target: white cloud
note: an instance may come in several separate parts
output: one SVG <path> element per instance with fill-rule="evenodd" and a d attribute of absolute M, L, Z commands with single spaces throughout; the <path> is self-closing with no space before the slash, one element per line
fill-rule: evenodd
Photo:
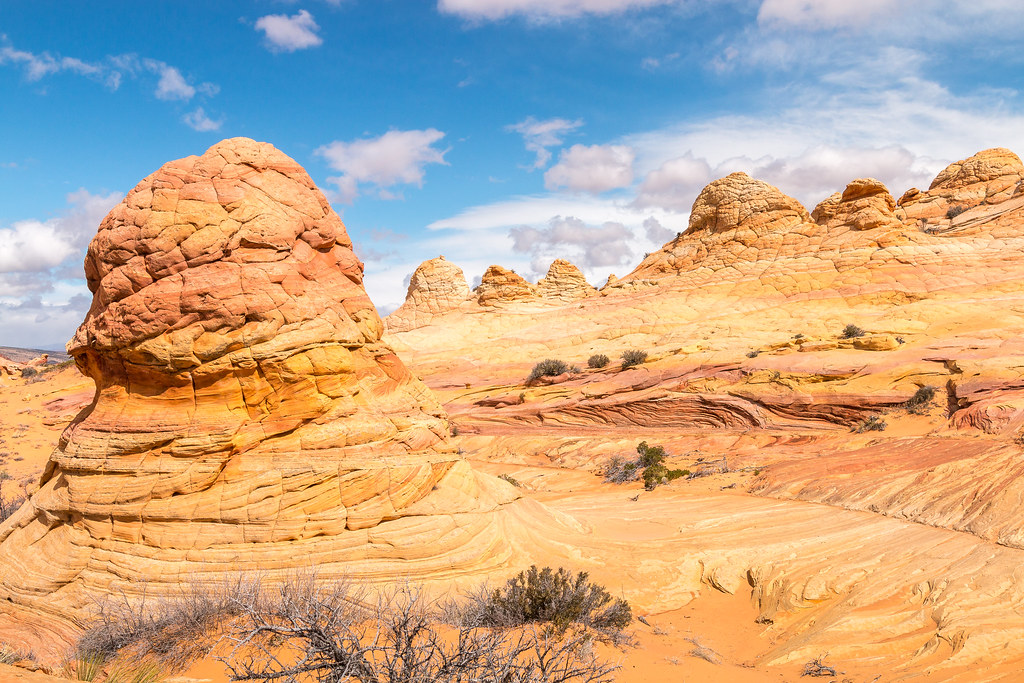
<path fill-rule="evenodd" d="M 161 64 L 154 66 L 160 76 L 155 93 L 157 99 L 170 100 L 189 100 L 194 96 L 196 91 L 194 87 L 189 85 L 178 69 L 166 64 Z"/>
<path fill-rule="evenodd" d="M 834 28 L 851 25 L 862 26 L 876 22 L 880 16 L 914 3 L 903 0 L 859 0 L 855 3 L 848 0 L 764 0 L 758 12 L 758 22 L 766 24 L 780 24 L 810 28 Z"/>
<path fill-rule="evenodd" d="M 223 123 L 223 119 L 215 120 L 209 118 L 202 107 L 199 107 L 195 110 L 188 113 L 183 117 L 183 121 L 193 129 L 200 132 L 207 132 L 219 130 Z"/>
<path fill-rule="evenodd" d="M 636 242 L 633 232 L 621 223 L 610 221 L 597 226 L 587 224 L 575 217 L 552 217 L 547 226 L 537 228 L 529 226 L 514 227 L 509 231 L 514 251 L 532 255 L 531 270 L 541 274 L 554 258 L 567 258 L 583 269 L 599 268 L 624 265 L 630 262 L 634 256 L 631 246 Z"/>
<path fill-rule="evenodd" d="M 638 189 L 637 206 L 687 211 L 704 182 L 740 169 L 767 181 L 811 207 L 832 192 L 841 190 L 853 178 L 873 176 L 887 184 L 895 196 L 912 186 L 925 186 L 947 164 L 986 148 L 1001 146 L 1024 152 L 1024 116 L 1017 105 L 1019 95 L 1011 91 L 986 91 L 960 96 L 919 75 L 922 61 L 909 54 L 905 58 L 906 70 L 895 69 L 883 59 L 865 59 L 860 73 L 846 69 L 824 74 L 818 82 L 778 94 L 778 99 L 794 105 L 758 114 L 725 116 L 684 123 L 665 129 L 627 136 L 621 141 L 637 150 L 637 167 L 644 178 Z"/>
<path fill-rule="evenodd" d="M 16 49 L 9 45 L 0 46 L 0 64 L 16 64 L 23 67 L 26 79 L 30 81 L 37 81 L 48 75 L 66 71 L 85 76 L 103 82 L 112 89 L 117 89 L 120 83 L 121 75 L 101 64 L 91 63 L 73 57 L 55 57 L 46 52 L 38 54 Z"/>
<path fill-rule="evenodd" d="M 495 20 L 515 15 L 520 15 L 533 20 L 539 20 L 577 17 L 588 14 L 603 15 L 618 14 L 626 11 L 676 3 L 680 0 L 438 0 L 438 11 L 476 20 Z"/>
<path fill-rule="evenodd" d="M 121 198 L 120 193 L 96 194 L 81 189 L 67 195 L 68 209 L 60 216 L 44 220 L 34 219 L 19 221 L 0 230 L 0 316 L 5 322 L 0 328 L 0 344 L 27 347 L 60 349 L 88 310 L 90 298 L 81 265 L 85 247 L 94 235 L 103 217 Z"/>
<path fill-rule="evenodd" d="M 317 34 L 319 28 L 312 15 L 306 10 L 301 10 L 293 16 L 281 15 L 269 15 L 259 18 L 255 23 L 255 29 L 264 32 L 266 44 L 271 51 L 282 52 L 292 52 L 321 45 L 324 40 Z"/>
<path fill-rule="evenodd" d="M 536 158 L 532 168 L 536 169 L 543 168 L 550 161 L 551 153 L 547 148 L 562 145 L 565 136 L 583 125 L 583 120 L 569 120 L 561 118 L 554 118 L 543 120 L 538 120 L 531 116 L 520 122 L 507 126 L 506 130 L 520 133 L 524 139 L 526 150 L 536 153 Z"/>
<path fill-rule="evenodd" d="M 561 152 L 558 163 L 545 173 L 545 187 L 551 190 L 566 188 L 572 191 L 598 193 L 631 185 L 633 178 L 632 166 L 635 156 L 633 150 L 627 146 L 619 145 L 600 145 L 586 146 L 577 144 Z"/>
<path fill-rule="evenodd" d="M 335 141 L 318 149 L 316 153 L 324 157 L 334 170 L 342 174 L 328 179 L 337 185 L 340 200 L 350 204 L 358 194 L 360 184 L 369 183 L 375 185 L 384 198 L 395 197 L 385 189 L 400 184 L 413 184 L 421 187 L 425 171 L 424 167 L 429 164 L 448 164 L 443 158 L 447 151 L 432 146 L 444 137 L 444 132 L 432 128 L 424 130 L 390 131 L 378 137 L 345 142 Z"/>
<path fill-rule="evenodd" d="M 674 214 L 657 208 L 645 209 L 634 207 L 627 202 L 598 198 L 551 195 L 547 196 L 522 196 L 503 201 L 468 208 L 454 216 L 433 222 L 426 227 L 431 230 L 481 231 L 498 228 L 508 228 L 523 225 L 545 225 L 553 216 L 572 216 L 591 224 L 601 224 L 605 222 L 618 222 L 628 225 L 640 225 L 646 218 L 653 217 L 676 230 L 686 226 L 686 220 Z"/>

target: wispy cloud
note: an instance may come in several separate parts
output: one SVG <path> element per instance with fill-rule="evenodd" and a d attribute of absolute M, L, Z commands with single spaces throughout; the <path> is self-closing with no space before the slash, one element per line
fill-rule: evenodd
<path fill-rule="evenodd" d="M 438 0 L 439 11 L 475 20 L 496 20 L 517 15 L 533 20 L 546 20 L 578 17 L 589 14 L 598 15 L 608 15 L 621 13 L 631 10 L 676 3 L 680 0 Z"/>
<path fill-rule="evenodd" d="M 540 169 L 547 165 L 551 157 L 550 148 L 562 145 L 565 137 L 583 125 L 582 119 L 570 120 L 558 117 L 543 120 L 539 120 L 531 116 L 520 122 L 506 126 L 506 130 L 519 133 L 523 138 L 526 149 L 536 155 L 533 168 Z"/>
<path fill-rule="evenodd" d="M 188 113 L 183 117 L 183 121 L 189 126 L 195 130 L 201 132 L 210 132 L 219 130 L 223 123 L 223 119 L 214 120 L 208 116 L 202 106 Z"/>
<path fill-rule="evenodd" d="M 409 185 L 422 186 L 426 166 L 430 164 L 447 164 L 444 157 L 448 150 L 434 147 L 446 134 L 430 127 L 424 130 L 392 130 L 378 137 L 361 139 L 350 142 L 334 141 L 317 149 L 316 153 L 326 159 L 331 168 L 342 174 L 327 179 L 337 185 L 339 199 L 345 203 L 351 203 L 360 192 L 360 185 L 369 184 L 377 187 L 379 198 L 388 199 L 400 197 L 387 189 L 399 185 Z"/>
<path fill-rule="evenodd" d="M 311 13 L 303 9 L 294 15 L 290 16 L 284 14 L 263 16 L 255 22 L 255 28 L 265 34 L 265 43 L 270 50 L 278 52 L 292 52 L 322 45 L 323 39 L 317 34 L 320 29 Z"/>

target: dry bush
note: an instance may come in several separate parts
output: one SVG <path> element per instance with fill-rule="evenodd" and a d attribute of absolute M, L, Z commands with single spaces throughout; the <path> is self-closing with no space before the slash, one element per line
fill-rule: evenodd
<path fill-rule="evenodd" d="M 937 391 L 935 387 L 929 386 L 922 386 L 915 392 L 913 396 L 904 403 L 904 406 L 907 411 L 916 414 L 922 414 L 926 412 L 927 407 L 933 400 Z"/>
<path fill-rule="evenodd" d="M 206 655 L 213 645 L 210 632 L 227 619 L 242 613 L 249 606 L 258 602 L 261 591 L 258 579 L 241 577 L 212 586 L 195 580 L 188 581 L 181 592 L 171 597 L 150 598 L 143 592 L 142 598 L 132 599 L 125 595 L 110 596 L 97 604 L 96 614 L 78 643 L 79 656 L 98 656 L 107 661 L 119 656 L 138 661 L 147 658 L 155 658 L 171 665 L 182 666 L 192 659 Z"/>
<path fill-rule="evenodd" d="M 549 567 L 538 569 L 535 565 L 508 580 L 503 588 L 479 592 L 474 598 L 471 610 L 467 615 L 469 621 L 485 626 L 510 628 L 532 623 L 551 623 L 558 629 L 564 629 L 572 625 L 580 625 L 591 628 L 603 636 L 613 637 L 632 622 L 631 608 L 625 600 L 613 598 L 603 587 L 590 581 L 587 572 L 572 573 L 564 568 L 553 569 Z"/>
<path fill-rule="evenodd" d="M 565 362 L 557 359 L 547 359 L 536 364 L 527 379 L 527 383 L 533 382 L 542 377 L 549 376 L 556 376 L 564 373 L 569 372 L 570 368 Z"/>
<path fill-rule="evenodd" d="M 871 431 L 883 431 L 887 428 L 887 424 L 885 420 L 879 416 L 873 415 L 858 423 L 852 430 L 856 433 L 863 433 Z"/>
<path fill-rule="evenodd" d="M 844 339 L 848 339 L 860 337 L 866 334 L 865 330 L 854 324 L 847 324 L 844 328 L 841 337 Z"/>
<path fill-rule="evenodd" d="M 839 675 L 834 667 L 827 665 L 824 660 L 829 656 L 826 654 L 818 657 L 806 663 L 801 676 L 824 677 L 835 676 Z"/>
<path fill-rule="evenodd" d="M 713 664 L 720 664 L 722 660 L 720 655 L 712 649 L 702 644 L 698 638 L 693 637 L 689 637 L 685 639 L 692 644 L 693 646 L 688 655 L 702 659 Z"/>
<path fill-rule="evenodd" d="M 375 601 L 367 601 L 367 594 L 346 582 L 323 583 L 308 575 L 284 583 L 274 597 L 252 603 L 235 622 L 228 637 L 235 647 L 222 658 L 233 680 L 294 682 L 311 680 L 332 682 L 421 683 L 437 681 L 443 683 L 601 683 L 612 680 L 614 666 L 596 659 L 591 646 L 593 640 L 584 627 L 558 631 L 550 628 L 491 629 L 462 619 L 444 626 L 445 618 L 461 613 L 451 607 L 428 601 L 417 588 L 401 587 L 380 595 Z"/>
<path fill-rule="evenodd" d="M 620 484 L 638 480 L 641 476 L 642 468 L 638 466 L 638 460 L 627 460 L 619 456 L 613 456 L 606 465 L 604 471 L 604 480 L 611 483 Z"/>
<path fill-rule="evenodd" d="M 0 524 L 11 516 L 26 502 L 23 496 L 16 495 L 10 498 L 5 497 L 4 489 L 4 482 L 9 481 L 9 477 L 0 477 Z"/>
<path fill-rule="evenodd" d="M 588 367 L 594 369 L 599 369 L 608 365 L 610 361 L 609 357 L 604 354 L 594 354 L 588 358 Z"/>
<path fill-rule="evenodd" d="M 633 349 L 625 351 L 621 354 L 622 364 L 622 369 L 625 369 L 642 364 L 646 361 L 648 355 L 646 351 Z"/>

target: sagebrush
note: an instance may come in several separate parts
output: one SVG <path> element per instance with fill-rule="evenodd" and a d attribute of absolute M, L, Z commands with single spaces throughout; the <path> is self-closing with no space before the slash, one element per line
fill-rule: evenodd
<path fill-rule="evenodd" d="M 646 351 L 633 349 L 625 351 L 621 354 L 622 364 L 623 369 L 643 364 L 646 360 L 648 355 Z"/>
<path fill-rule="evenodd" d="M 546 359 L 536 364 L 531 371 L 526 382 L 532 382 L 544 376 L 555 376 L 563 374 L 570 371 L 568 364 L 561 360 L 555 359 Z"/>

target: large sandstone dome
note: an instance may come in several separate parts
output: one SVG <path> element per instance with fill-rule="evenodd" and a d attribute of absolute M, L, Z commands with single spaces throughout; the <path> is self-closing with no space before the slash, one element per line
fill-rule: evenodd
<path fill-rule="evenodd" d="M 96 381 L 96 399 L 69 426 L 52 455 L 36 495 L 0 529 L 0 598 L 8 611 L 28 607 L 73 618 L 94 596 L 112 591 L 169 590 L 183 577 L 256 570 L 268 575 L 316 564 L 324 574 L 439 577 L 494 566 L 507 559 L 506 541 L 494 529 L 494 512 L 518 496 L 507 483 L 474 473 L 449 442 L 447 416 L 434 398 L 381 339 L 382 322 L 362 286 L 362 270 L 342 222 L 305 171 L 272 145 L 239 138 L 222 141 L 201 155 L 170 162 L 136 186 L 102 223 L 84 264 L 94 302 L 68 348 L 80 369 Z"/>

